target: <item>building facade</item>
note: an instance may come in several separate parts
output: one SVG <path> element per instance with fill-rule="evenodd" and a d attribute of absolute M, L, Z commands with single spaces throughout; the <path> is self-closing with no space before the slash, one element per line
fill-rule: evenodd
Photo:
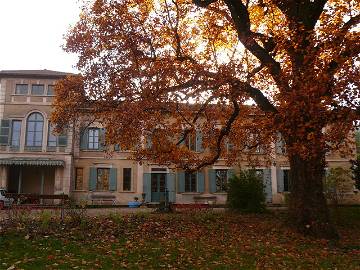
<path fill-rule="evenodd" d="M 66 133 L 55 136 L 52 132 L 52 127 L 49 121 L 54 97 L 54 85 L 56 81 L 65 77 L 68 73 L 46 70 L 15 70 L 0 72 L 0 186 L 13 193 L 54 194 L 67 194 L 79 201 L 90 201 L 96 196 L 112 196 L 118 204 L 125 204 L 137 197 L 140 201 L 143 197 L 146 202 L 158 202 L 162 200 L 166 189 L 169 193 L 170 201 L 179 203 L 210 202 L 222 204 L 226 202 L 226 184 L 230 176 L 237 172 L 240 168 L 226 166 L 224 160 L 220 160 L 213 165 L 195 173 L 187 173 L 170 167 L 166 167 L 144 161 L 140 163 L 129 159 L 131 152 L 122 150 L 115 146 L 113 152 L 110 157 L 104 154 L 102 142 L 104 135 L 104 130 L 95 123 L 82 132 L 81 136 L 77 136 L 78 132 L 69 128 Z M 267 203 L 280 203 L 284 201 L 284 196 L 289 190 L 289 166 L 286 158 L 281 151 L 274 150 L 273 161 L 271 167 L 265 166 L 256 168 L 257 172 L 263 177 Z M 345 157 L 334 154 L 327 157 L 328 167 L 350 167 L 349 159 L 354 159 L 353 155 Z M 241 168 L 246 168 L 248 164 L 241 164 Z M 193 144 L 195 151 L 198 146 Z"/>

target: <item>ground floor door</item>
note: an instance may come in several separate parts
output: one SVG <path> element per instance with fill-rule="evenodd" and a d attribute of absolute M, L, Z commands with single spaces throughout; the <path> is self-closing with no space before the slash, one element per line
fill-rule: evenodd
<path fill-rule="evenodd" d="M 151 201 L 153 202 L 157 202 L 164 201 L 165 199 L 166 178 L 166 174 L 164 173 L 151 173 Z"/>
<path fill-rule="evenodd" d="M 175 174 L 171 173 L 152 172 L 150 173 L 144 173 L 143 177 L 143 190 L 145 197 L 145 202 L 158 202 L 165 201 L 166 191 L 168 194 L 168 198 L 170 202 L 175 202 L 176 198 L 175 179 Z"/>

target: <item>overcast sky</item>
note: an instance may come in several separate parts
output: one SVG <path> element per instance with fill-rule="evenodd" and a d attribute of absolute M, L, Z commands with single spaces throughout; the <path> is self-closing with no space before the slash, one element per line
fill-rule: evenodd
<path fill-rule="evenodd" d="M 63 37 L 70 25 L 74 25 L 78 18 L 80 7 L 78 0 L 0 0 L 0 70 L 25 69 L 47 69 L 68 72 L 76 72 L 75 66 L 77 59 L 76 55 L 71 55 L 64 52 L 60 46 L 64 43 Z"/>

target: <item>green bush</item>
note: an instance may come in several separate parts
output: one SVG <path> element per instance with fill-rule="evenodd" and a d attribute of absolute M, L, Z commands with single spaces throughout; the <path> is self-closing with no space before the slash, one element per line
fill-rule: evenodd
<path fill-rule="evenodd" d="M 263 181 L 261 176 L 257 174 L 255 170 L 240 171 L 240 176 L 234 176 L 229 179 L 227 205 L 228 203 L 229 208 L 243 212 L 250 213 L 260 213 L 265 211 L 265 198 Z"/>

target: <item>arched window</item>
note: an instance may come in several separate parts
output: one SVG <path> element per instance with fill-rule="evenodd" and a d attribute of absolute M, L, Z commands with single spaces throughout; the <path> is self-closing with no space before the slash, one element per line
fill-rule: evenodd
<path fill-rule="evenodd" d="M 39 113 L 34 113 L 30 114 L 27 120 L 26 144 L 26 146 L 39 147 L 43 146 L 42 145 L 43 132 L 44 120 L 43 116 Z"/>

